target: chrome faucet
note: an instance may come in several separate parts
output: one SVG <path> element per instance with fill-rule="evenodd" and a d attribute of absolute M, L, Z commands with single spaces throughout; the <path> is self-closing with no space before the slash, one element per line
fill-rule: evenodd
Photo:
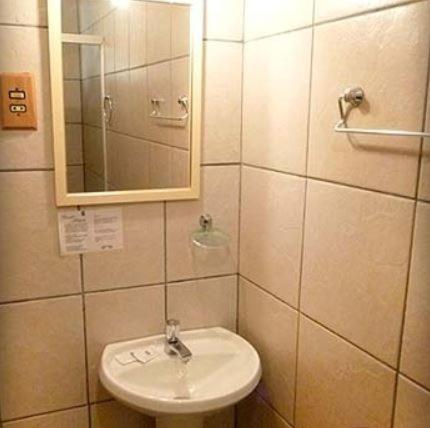
<path fill-rule="evenodd" d="M 187 363 L 191 360 L 192 354 L 190 350 L 185 346 L 179 338 L 180 328 L 180 321 L 173 319 L 169 319 L 166 323 L 166 335 L 165 352 L 169 355 L 174 355 L 178 357 L 182 362 Z"/>

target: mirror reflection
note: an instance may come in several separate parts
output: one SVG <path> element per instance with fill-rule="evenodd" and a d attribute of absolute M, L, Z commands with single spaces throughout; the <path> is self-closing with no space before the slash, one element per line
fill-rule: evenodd
<path fill-rule="evenodd" d="M 63 65 L 68 193 L 170 188 L 183 188 L 190 186 L 190 151 L 191 147 L 190 128 L 190 5 L 159 1 L 129 0 L 62 0 Z"/>

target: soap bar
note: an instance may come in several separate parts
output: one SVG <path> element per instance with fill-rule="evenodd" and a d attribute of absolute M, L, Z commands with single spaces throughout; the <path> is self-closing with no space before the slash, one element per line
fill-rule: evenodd
<path fill-rule="evenodd" d="M 125 352 L 116 356 L 115 357 L 116 361 L 122 365 L 127 365 L 137 361 L 136 360 L 133 356 L 131 352 Z"/>
<path fill-rule="evenodd" d="M 131 352 L 131 354 L 134 358 L 136 362 L 136 360 L 142 363 L 146 363 L 152 360 L 158 356 L 159 354 L 155 347 L 151 346 L 146 348 L 145 348 L 134 351 Z"/>

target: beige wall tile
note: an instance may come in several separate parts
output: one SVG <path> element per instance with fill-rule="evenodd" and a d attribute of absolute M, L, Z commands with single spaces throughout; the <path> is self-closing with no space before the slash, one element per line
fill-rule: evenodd
<path fill-rule="evenodd" d="M 241 278 L 239 293 L 239 333 L 252 344 L 260 355 L 263 373 L 262 381 L 259 387 L 259 391 L 272 406 L 287 420 L 292 421 L 295 391 L 297 312 L 286 305 L 245 280 Z"/>
<path fill-rule="evenodd" d="M 85 30 L 97 21 L 104 17 L 110 13 L 110 17 L 115 14 L 109 12 L 113 11 L 114 7 L 111 1 L 103 0 L 92 0 L 90 1 L 81 1 L 79 7 L 79 18 L 80 24 L 82 29 Z M 69 2 L 69 0 L 66 1 Z"/>
<path fill-rule="evenodd" d="M 149 115 L 147 101 L 147 68 L 139 68 L 134 70 L 130 70 L 130 87 L 133 89 L 129 95 L 128 100 L 129 103 L 130 127 L 129 131 L 131 135 L 141 138 L 145 137 L 148 126 L 149 119 L 148 116 Z"/>
<path fill-rule="evenodd" d="M 115 17 L 114 13 L 110 13 L 103 18 L 101 27 L 105 41 L 105 67 L 107 72 L 113 72 L 115 69 Z"/>
<path fill-rule="evenodd" d="M 97 76 L 101 74 L 100 57 L 100 46 L 96 45 L 82 45 L 79 47 L 80 51 L 81 77 L 84 79 L 89 77 L 93 77 Z M 94 31 L 95 34 L 103 36 L 101 29 L 97 28 L 97 31 Z M 100 27 L 101 23 L 97 25 Z"/>
<path fill-rule="evenodd" d="M 430 201 L 430 139 L 423 139 L 421 166 L 418 197 L 425 200 Z M 428 96 L 426 125 L 425 130 L 430 133 L 430 86 Z"/>
<path fill-rule="evenodd" d="M 419 203 L 417 208 L 410 275 L 406 311 L 405 326 L 403 336 L 401 364 L 401 371 L 412 378 L 429 388 L 430 388 L 430 361 L 429 357 L 430 349 L 430 267 L 429 259 L 430 255 L 430 204 Z"/>
<path fill-rule="evenodd" d="M 235 407 L 229 407 L 225 409 L 211 415 L 205 417 L 203 428 L 235 428 Z"/>
<path fill-rule="evenodd" d="M 114 47 L 115 67 L 115 71 L 127 69 L 130 67 L 130 39 L 129 16 L 129 11 L 128 7 L 126 8 L 117 8 L 114 13 L 115 31 Z"/>
<path fill-rule="evenodd" d="M 155 428 L 155 423 L 154 419 L 131 409 L 115 401 L 108 402 L 91 405 L 91 414 L 92 428 Z"/>
<path fill-rule="evenodd" d="M 87 125 L 83 125 L 83 143 L 84 155 L 85 167 L 90 169 L 94 172 L 102 176 L 104 175 L 103 145 L 103 137 L 101 128 Z M 108 131 L 108 139 L 110 134 Z"/>
<path fill-rule="evenodd" d="M 6 26 L 1 26 L 0 31 L 1 48 L 0 63 L 0 72 L 9 72 L 26 71 L 32 73 L 35 78 L 35 96 L 38 118 L 38 131 L 0 131 L 0 136 L 2 143 L 0 147 L 0 169 L 33 168 L 42 168 L 51 167 L 53 163 L 52 156 L 51 138 L 49 74 L 48 45 L 47 30 L 43 29 Z M 17 6 L 14 0 L 11 8 Z M 2 0 L 0 8 L 4 6 Z"/>
<path fill-rule="evenodd" d="M 81 80 L 68 80 L 64 82 L 64 100 L 65 122 L 68 123 L 82 123 L 82 111 L 81 88 Z M 91 90 L 95 88 L 86 88 L 84 83 L 84 91 Z M 87 100 L 86 105 L 87 109 L 90 105 Z M 98 107 L 93 105 L 91 108 L 95 109 Z"/>
<path fill-rule="evenodd" d="M 83 123 L 91 125 L 101 127 L 102 122 L 102 118 L 100 105 L 101 99 L 101 87 L 100 78 L 94 77 L 82 81 L 82 109 Z M 66 109 L 66 121 L 72 121 L 67 119 L 67 106 Z M 80 118 L 73 121 L 75 121 L 80 122 L 82 118 L 78 117 Z M 77 87 L 76 90 L 80 90 Z"/>
<path fill-rule="evenodd" d="M 273 0 L 266 2 L 259 0 L 246 0 L 245 5 L 245 39 L 250 39 L 278 33 L 312 24 L 313 4 L 313 0 Z"/>
<path fill-rule="evenodd" d="M 82 301 L 80 297 L 64 298 L 0 306 L 0 322 L 2 326 L 0 334 L 0 376 L 2 380 L 0 385 L 1 405 L 3 419 L 11 419 L 84 404 L 86 400 L 86 389 Z"/>
<path fill-rule="evenodd" d="M 123 207 L 124 241 L 124 249 L 106 253 L 89 253 L 84 255 L 84 282 L 86 290 L 95 290 L 159 283 L 164 282 L 164 273 L 163 262 L 164 258 L 163 235 L 163 207 L 161 203 L 128 205 Z"/>
<path fill-rule="evenodd" d="M 83 164 L 83 154 L 82 152 L 83 146 L 82 125 L 78 124 L 65 124 L 66 140 L 66 160 L 67 164 Z"/>
<path fill-rule="evenodd" d="M 154 286 L 90 294 L 85 296 L 89 375 L 91 401 L 99 401 L 109 396 L 103 388 L 98 378 L 98 368 L 100 357 L 105 346 L 110 343 L 157 334 L 164 332 L 165 320 L 164 297 L 164 286 Z"/>
<path fill-rule="evenodd" d="M 86 407 L 85 407 L 52 413 L 11 422 L 5 423 L 3 428 L 88 428 L 88 412 Z"/>
<path fill-rule="evenodd" d="M 190 62 L 189 57 L 171 60 L 171 110 L 171 114 L 176 117 L 181 117 L 186 114 L 186 110 L 178 103 L 179 98 L 183 96 L 187 96 L 189 101 L 191 92 L 189 84 L 190 72 Z M 180 126 L 170 126 L 169 145 L 190 150 L 190 127 L 191 121 L 188 119 L 180 124 Z"/>
<path fill-rule="evenodd" d="M 237 410 L 238 428 L 291 428 L 291 426 L 272 409 L 267 404 L 259 395 L 258 393 L 254 393 L 238 404 Z"/>
<path fill-rule="evenodd" d="M 168 59 L 171 55 L 171 9 L 169 4 L 165 3 L 147 3 L 146 12 L 147 19 L 146 24 L 147 33 L 146 38 L 146 59 L 148 63 L 152 63 Z"/>
<path fill-rule="evenodd" d="M 305 189 L 305 179 L 275 172 L 252 168 L 244 167 L 242 174 L 240 263 L 240 273 L 258 284 L 281 299 L 293 305 L 297 305 L 300 270 Z"/>
<path fill-rule="evenodd" d="M 79 45 L 63 44 L 62 52 L 63 66 L 63 77 L 66 79 L 81 79 L 80 64 L 80 49 Z"/>
<path fill-rule="evenodd" d="M 333 127 L 340 118 L 336 100 L 345 89 L 353 84 L 361 85 L 365 91 L 368 102 L 351 113 L 349 120 L 350 126 L 391 128 L 417 130 L 422 127 L 425 84 L 428 60 L 430 27 L 428 23 L 430 3 L 422 2 L 320 26 L 315 29 L 312 93 L 311 123 L 308 173 L 313 176 L 374 189 L 412 196 L 415 192 L 418 161 L 419 140 L 376 136 L 354 136 L 350 138 L 342 134 L 334 134 Z M 359 59 L 360 67 L 350 66 Z"/>
<path fill-rule="evenodd" d="M 243 37 L 243 16 L 244 0 L 206 0 L 206 18 L 205 39 L 216 39 L 240 41 Z"/>
<path fill-rule="evenodd" d="M 234 331 L 236 330 L 237 277 L 235 276 L 223 277 L 170 284 L 167 289 L 168 305 L 168 318 L 172 318 L 180 320 L 182 329 L 186 329 L 221 326 Z"/>
<path fill-rule="evenodd" d="M 149 115 L 154 109 L 154 107 L 151 102 L 152 99 L 163 99 L 164 101 L 159 103 L 159 112 L 163 115 L 170 115 L 170 106 L 172 105 L 171 92 L 171 62 L 163 62 L 165 63 L 156 64 L 148 67 L 147 76 L 148 85 L 147 94 L 147 111 Z M 170 128 L 162 125 L 160 121 L 150 118 L 147 123 L 147 128 L 145 131 L 145 135 L 148 140 L 169 144 Z"/>
<path fill-rule="evenodd" d="M 125 190 L 136 189 L 144 189 L 149 187 L 149 143 L 142 140 L 117 133 L 108 132 L 107 146 L 108 162 L 108 179 L 109 183 L 113 188 Z"/>
<path fill-rule="evenodd" d="M 236 43 L 216 42 L 205 42 L 204 88 L 203 99 L 203 163 L 220 162 L 238 162 L 240 158 L 241 114 L 242 58 L 242 46 Z"/>
<path fill-rule="evenodd" d="M 296 426 L 302 428 L 343 428 L 348 427 L 389 428 L 391 424 L 391 416 L 395 376 L 395 372 L 380 363 L 365 353 L 359 350 L 306 318 L 302 317 L 300 329 L 298 372 L 296 418 Z"/>
<path fill-rule="evenodd" d="M 85 191 L 84 174 L 84 168 L 81 164 L 76 166 L 67 166 L 67 191 L 70 193 L 83 192 Z"/>
<path fill-rule="evenodd" d="M 0 23 L 5 24 L 15 24 L 28 25 L 43 26 L 47 25 L 47 9 L 46 0 L 2 0 L 0 4 Z"/>
<path fill-rule="evenodd" d="M 311 48 L 312 30 L 305 30 L 252 42 L 245 44 L 244 77 L 243 151 L 244 162 L 290 172 L 304 174 L 306 169 L 307 125 L 308 120 Z M 292 58 L 294 58 L 294 65 L 292 68 Z"/>
<path fill-rule="evenodd" d="M 146 2 L 136 1 L 129 2 L 130 24 L 130 67 L 134 67 L 142 65 L 146 63 Z"/>
<path fill-rule="evenodd" d="M 104 181 L 103 177 L 93 172 L 87 168 L 84 169 L 85 189 L 87 192 L 104 191 Z"/>
<path fill-rule="evenodd" d="M 66 33 L 79 33 L 79 11 L 78 9 L 77 0 L 67 0 L 62 2 L 62 31 Z M 46 0 L 36 0 L 39 1 L 46 2 Z"/>
<path fill-rule="evenodd" d="M 302 311 L 309 315 L 391 365 L 396 364 L 407 274 L 413 212 L 413 202 L 405 199 L 310 180 L 308 187 L 308 193 L 302 285 Z"/>
<path fill-rule="evenodd" d="M 238 217 L 239 170 L 237 166 L 202 167 L 202 187 L 200 199 L 195 201 L 171 202 L 167 203 L 167 274 L 169 282 L 183 279 L 237 273 Z M 199 216 L 206 213 L 210 214 L 213 218 L 214 226 L 230 236 L 230 245 L 226 248 L 205 250 L 192 245 L 190 236 L 192 232 L 199 229 Z"/>
<path fill-rule="evenodd" d="M 132 115 L 132 108 L 135 104 L 135 97 L 129 95 L 131 86 L 130 84 L 131 72 L 128 70 L 114 74 L 114 81 L 109 82 L 109 89 L 112 93 L 113 109 L 111 124 L 110 128 L 115 131 L 128 134 L 132 133 L 133 128 L 132 123 L 134 118 Z"/>
<path fill-rule="evenodd" d="M 319 22 L 327 20 L 335 19 L 380 8 L 391 6 L 401 3 L 405 3 L 405 0 L 331 0 L 316 0 L 315 5 L 315 22 Z"/>
<path fill-rule="evenodd" d="M 190 7 L 182 5 L 171 5 L 171 12 L 172 16 L 171 18 L 172 22 L 171 39 L 171 50 L 172 48 L 171 56 L 176 57 L 190 54 L 190 27 L 191 23 L 190 18 Z"/>
<path fill-rule="evenodd" d="M 400 375 L 398 385 L 396 409 L 394 428 L 427 428 L 430 424 L 430 392 L 425 390 L 412 382 L 401 376 Z"/>
<path fill-rule="evenodd" d="M 9 172 L 0 174 L 0 198 L 2 207 L 0 217 L 0 301 L 8 301 L 74 293 L 80 291 L 79 257 L 75 256 L 60 257 L 59 253 L 57 223 L 57 214 L 55 208 L 53 176 L 53 172 Z"/>

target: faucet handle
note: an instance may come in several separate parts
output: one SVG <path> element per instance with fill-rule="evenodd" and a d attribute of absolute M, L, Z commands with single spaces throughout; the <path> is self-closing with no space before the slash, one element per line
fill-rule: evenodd
<path fill-rule="evenodd" d="M 180 323 L 178 320 L 174 319 L 168 319 L 166 322 L 166 339 L 168 343 L 170 343 L 175 342 L 178 338 L 180 331 Z"/>

